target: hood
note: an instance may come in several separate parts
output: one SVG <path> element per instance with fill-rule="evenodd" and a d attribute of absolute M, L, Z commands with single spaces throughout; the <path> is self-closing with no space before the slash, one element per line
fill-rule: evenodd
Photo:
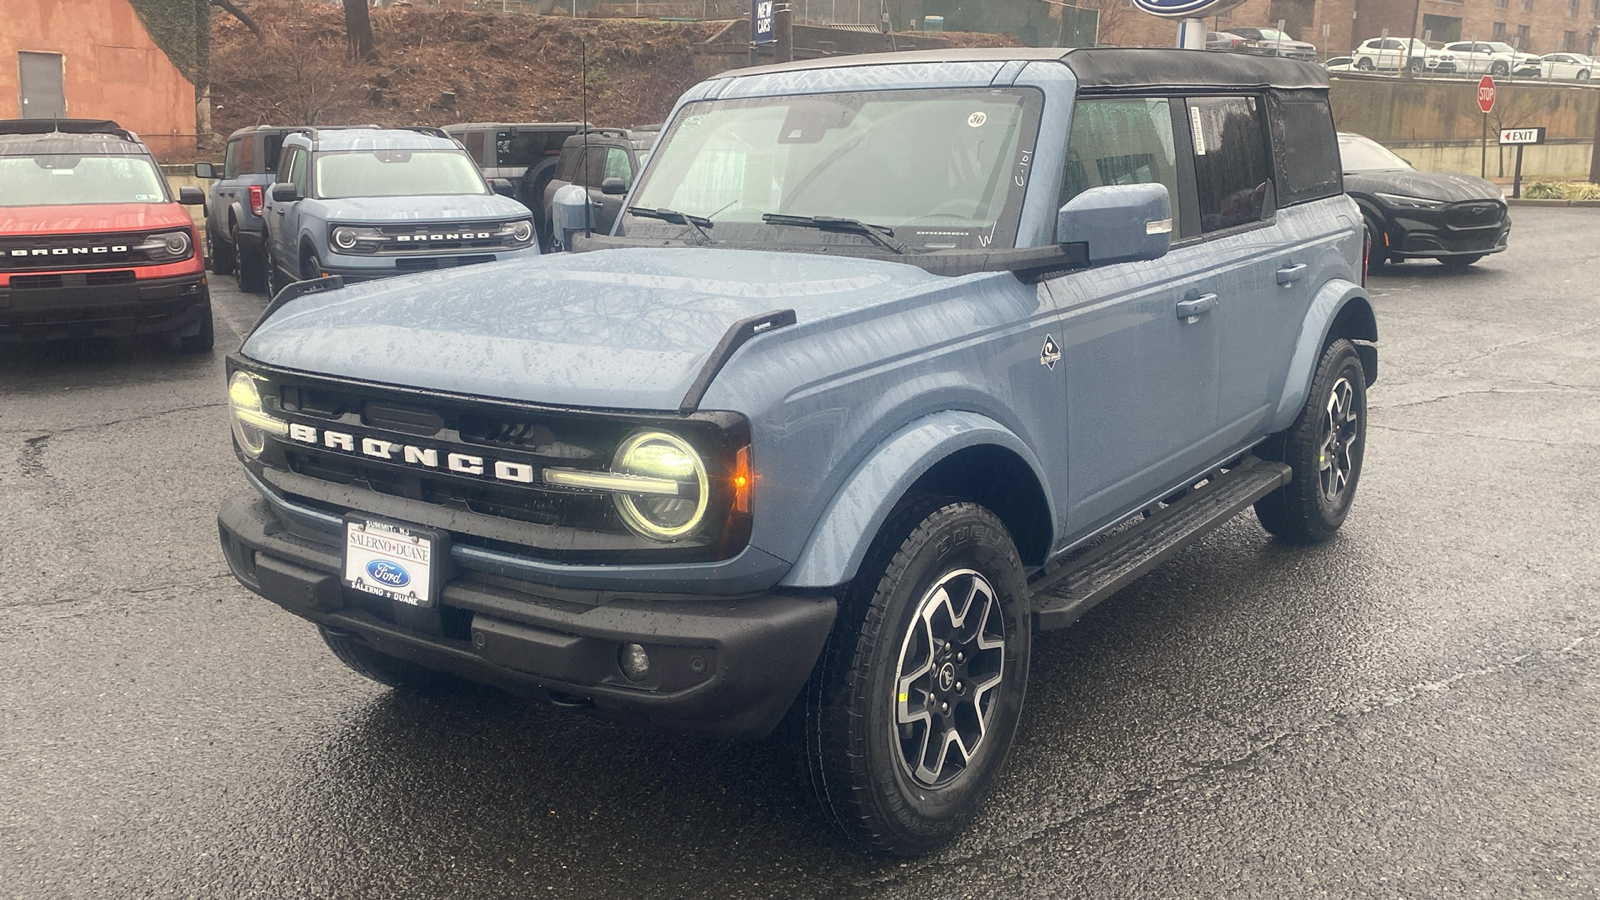
<path fill-rule="evenodd" d="M 1484 178 L 1461 174 L 1422 172 L 1405 168 L 1401 170 L 1369 171 L 1344 174 L 1346 192 L 1371 194 L 1381 192 L 1446 202 L 1455 202 L 1479 200 L 1501 200 L 1502 194 L 1499 188 Z"/>
<path fill-rule="evenodd" d="M 324 209 L 328 221 L 343 224 L 379 224 L 401 222 L 432 222 L 514 218 L 532 215 L 527 207 L 517 201 L 498 195 L 432 195 L 428 196 L 403 196 L 380 198 L 354 198 L 313 200 Z"/>
<path fill-rule="evenodd" d="M 914 266 L 886 261 L 801 254 L 698 248 L 645 249 L 629 248 L 519 259 L 372 282 L 296 299 L 274 314 L 242 345 L 244 355 L 271 365 L 361 380 L 548 405 L 675 411 L 716 345 L 734 322 L 772 310 L 794 309 L 801 323 L 850 312 L 949 282 Z"/>
<path fill-rule="evenodd" d="M 193 226 L 193 220 L 186 208 L 174 202 L 160 203 L 132 203 L 21 207 L 0 207 L 0 235 L 12 236 L 146 231 L 168 228 Z"/>

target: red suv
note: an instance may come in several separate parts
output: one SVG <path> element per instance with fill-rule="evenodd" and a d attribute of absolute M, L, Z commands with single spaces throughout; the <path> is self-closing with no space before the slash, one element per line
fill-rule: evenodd
<path fill-rule="evenodd" d="M 62 119 L 34 120 L 0 120 L 0 341 L 23 339 L 71 339 L 96 336 L 164 335 L 185 352 L 207 353 L 213 345 L 213 322 L 204 265 L 193 220 L 181 204 L 202 204 L 204 194 L 196 187 L 182 187 L 176 203 L 154 157 L 137 136 L 110 121 Z"/>

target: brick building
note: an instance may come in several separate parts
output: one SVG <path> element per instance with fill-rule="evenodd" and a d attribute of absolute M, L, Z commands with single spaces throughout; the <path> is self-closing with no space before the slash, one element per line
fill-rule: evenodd
<path fill-rule="evenodd" d="M 1342 55 L 1367 38 L 1380 36 L 1386 28 L 1391 36 L 1412 35 L 1442 42 L 1461 40 L 1500 40 L 1532 53 L 1567 51 L 1595 54 L 1600 43 L 1600 0 L 1248 0 L 1230 11 L 1206 19 L 1209 29 L 1226 31 L 1229 26 L 1271 26 L 1282 20 L 1289 35 L 1316 44 L 1325 56 Z M 1133 9 L 1132 0 L 1105 0 L 1101 40 L 1124 45 L 1170 46 L 1175 40 L 1177 24 Z M 1079 0 L 1079 5 L 1095 5 L 1087 0 Z"/>
<path fill-rule="evenodd" d="M 159 156 L 181 158 L 194 153 L 196 137 L 196 91 L 193 83 L 155 42 L 130 0 L 3 0 L 3 23 L 0 27 L 0 118 L 57 116 L 114 120 L 139 134 Z M 185 7 L 192 17 L 195 3 Z"/>

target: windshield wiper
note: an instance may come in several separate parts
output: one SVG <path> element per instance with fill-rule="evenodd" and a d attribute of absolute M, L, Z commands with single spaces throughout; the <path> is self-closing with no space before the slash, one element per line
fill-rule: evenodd
<path fill-rule="evenodd" d="M 858 234 L 868 238 L 880 246 L 902 255 L 910 252 L 909 246 L 895 238 L 891 228 L 868 224 L 856 219 L 827 216 L 806 216 L 768 213 L 762 215 L 762 221 L 769 224 L 805 227 Z"/>
<path fill-rule="evenodd" d="M 633 215 L 665 221 L 676 224 L 686 224 L 693 228 L 707 244 L 713 243 L 706 229 L 712 227 L 713 223 L 710 218 L 684 213 L 674 210 L 661 208 L 653 209 L 641 207 L 628 207 L 627 212 Z"/>

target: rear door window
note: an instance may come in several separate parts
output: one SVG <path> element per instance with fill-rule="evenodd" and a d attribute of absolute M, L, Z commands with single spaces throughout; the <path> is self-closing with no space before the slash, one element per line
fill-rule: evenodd
<path fill-rule="evenodd" d="M 1188 104 L 1201 230 L 1207 233 L 1251 224 L 1270 217 L 1274 211 L 1271 200 L 1272 185 L 1266 136 L 1262 123 L 1262 100 L 1254 96 L 1193 99 Z"/>

